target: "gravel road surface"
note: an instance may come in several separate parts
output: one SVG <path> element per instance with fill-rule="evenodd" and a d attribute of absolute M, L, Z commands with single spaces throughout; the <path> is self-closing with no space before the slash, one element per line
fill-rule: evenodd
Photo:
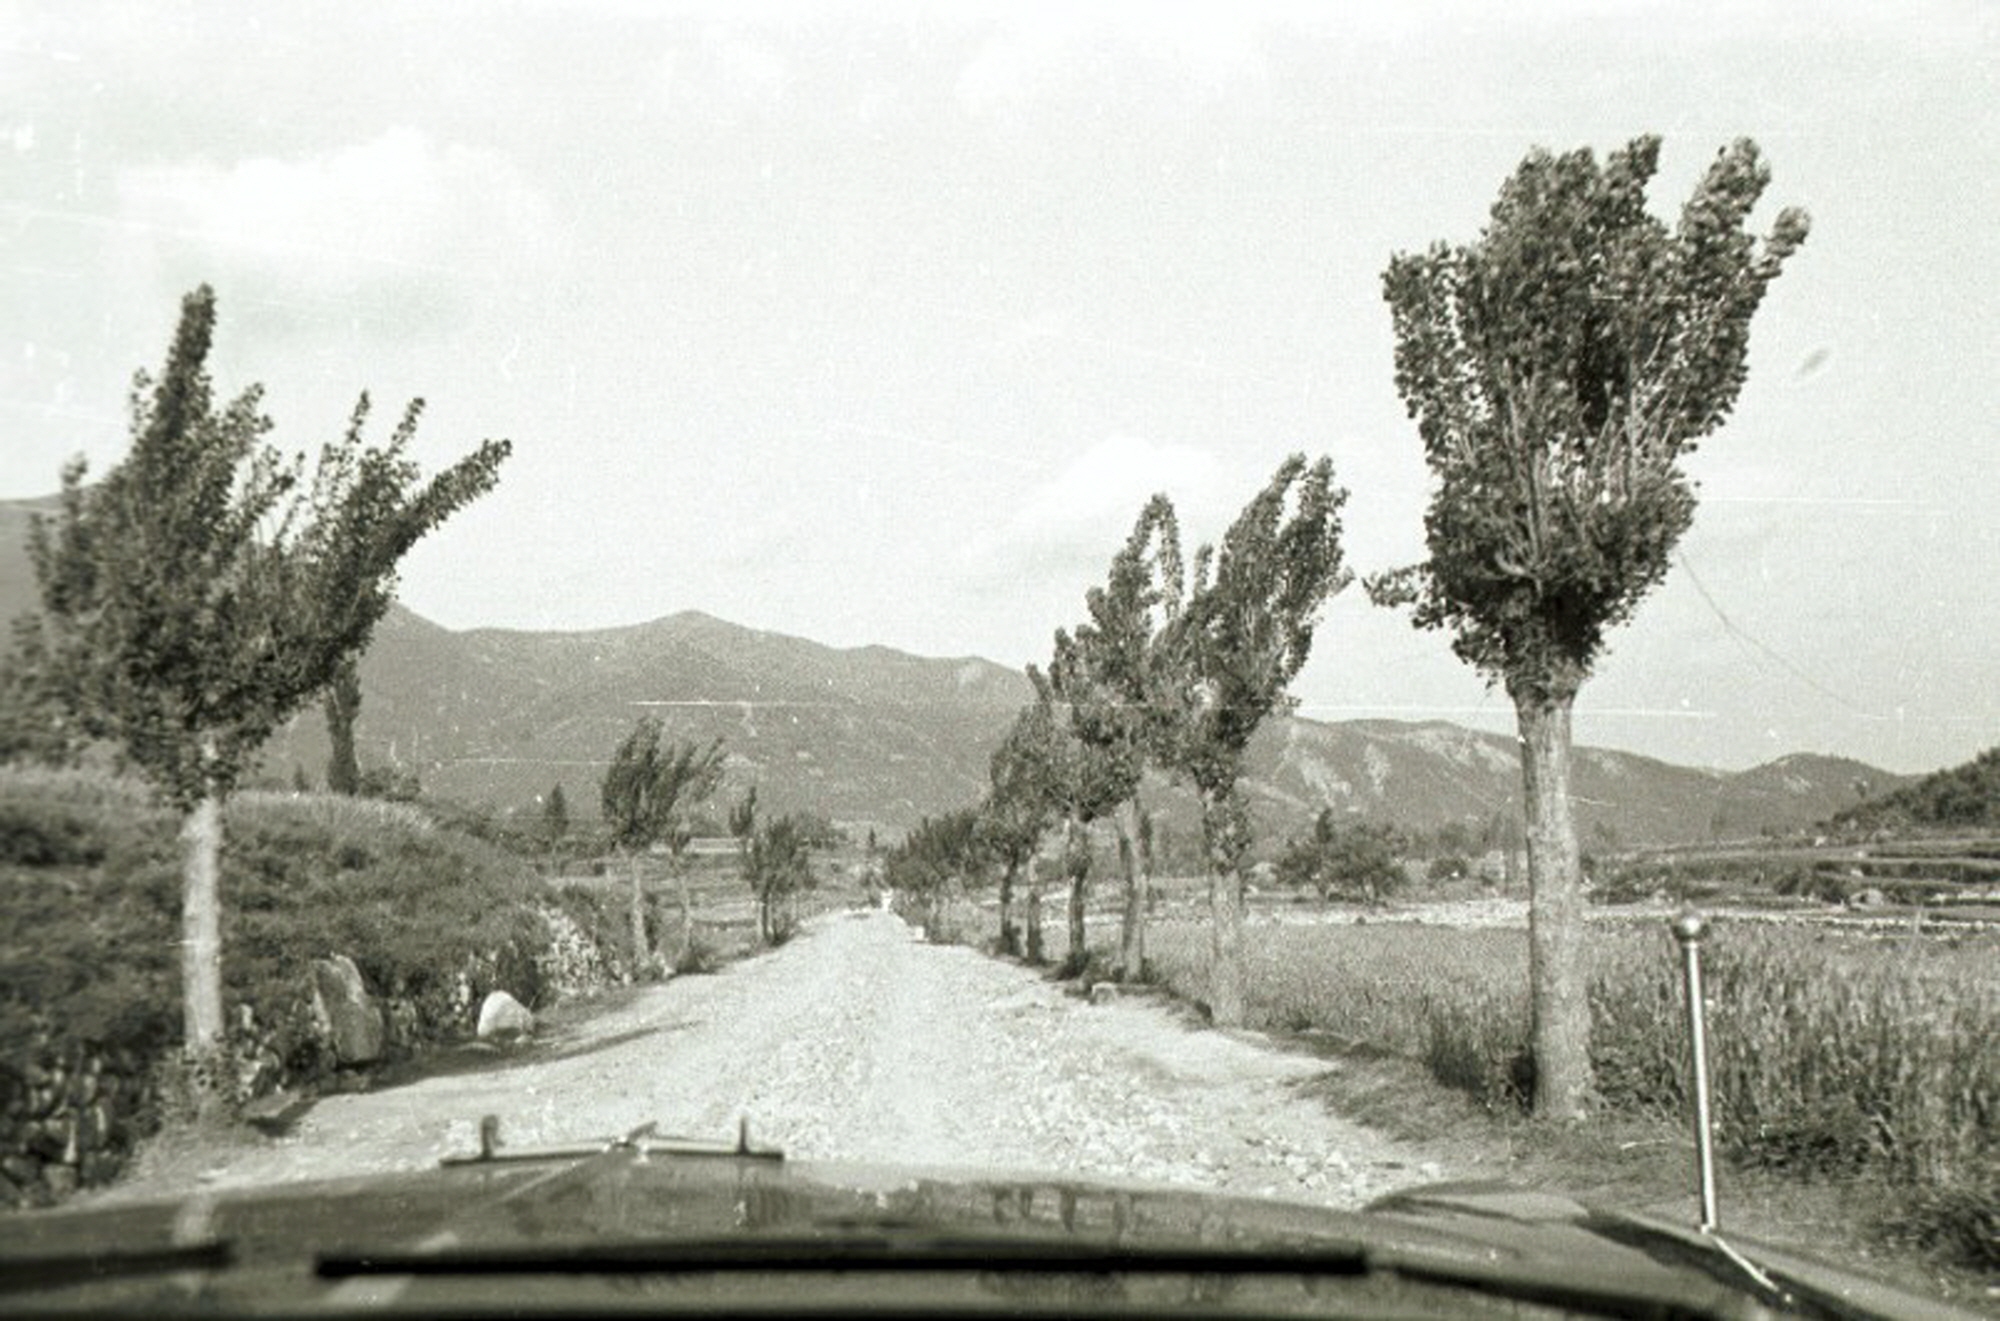
<path fill-rule="evenodd" d="M 559 1025 L 531 1045 L 473 1060 L 412 1082 L 322 1099 L 288 1137 L 149 1152 L 136 1175 L 107 1196 L 128 1198 L 431 1166 L 440 1155 L 475 1150 L 478 1117 L 495 1112 L 510 1147 L 591 1140 L 656 1121 L 661 1133 L 727 1139 L 746 1115 L 755 1139 L 804 1157 L 1173 1184 L 1353 1207 L 1394 1188 L 1446 1176 L 1418 1152 L 1331 1114 L 1300 1087 L 1329 1066 L 1249 1034 L 1201 1029 L 1164 1005 L 1135 998 L 1094 1006 L 1030 971 L 960 947 L 924 945 L 897 916 L 873 911 L 826 916 L 788 946 L 710 975 L 645 988 Z"/>

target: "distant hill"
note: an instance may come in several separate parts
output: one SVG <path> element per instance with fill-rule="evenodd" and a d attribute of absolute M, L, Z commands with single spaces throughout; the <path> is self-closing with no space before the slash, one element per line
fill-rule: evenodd
<path fill-rule="evenodd" d="M 559 781 L 573 812 L 593 813 L 605 758 L 640 713 L 656 713 L 674 737 L 725 740 L 728 796 L 753 783 L 772 810 L 809 809 L 893 837 L 925 815 L 974 802 L 985 790 L 988 754 L 1030 692 L 1024 675 L 984 660 L 924 658 L 877 646 L 842 650 L 689 612 L 630 627 L 582 632 L 449 631 L 397 606 L 384 621 L 361 665 L 364 699 L 357 732 L 363 767 L 393 765 L 416 774 L 428 791 L 467 803 L 524 808 Z M 1518 813 L 1519 775 L 1513 739 L 1445 723 L 1272 721 L 1249 750 L 1247 788 L 1262 836 L 1271 841 L 1303 828 L 1323 806 L 1426 831 L 1453 822 L 1477 829 L 1501 813 Z M 1796 755 L 1738 774 L 1682 767 L 1630 753 L 1581 747 L 1574 753 L 1576 808 L 1585 849 L 1698 842 L 1813 824 L 1854 803 L 1859 782 L 1880 793 L 1903 782 L 1871 766 L 1838 758 Z M 52 500 L 0 502 L 0 620 L 34 604 L 34 588 L 22 544 L 29 516 Z M 319 782 L 328 756 L 324 725 L 317 708 L 304 711 L 275 735 L 264 756 L 266 773 L 283 780 L 297 767 Z M 1189 797 L 1159 787 L 1153 794 L 1179 838 L 1193 840 L 1197 820 Z"/>
<path fill-rule="evenodd" d="M 1270 818 L 1313 815 L 1322 805 L 1410 828 L 1432 830 L 1452 821 L 1477 826 L 1501 811 L 1519 814 L 1520 774 L 1514 738 L 1442 722 L 1352 721 L 1330 724 L 1291 718 L 1259 733 L 1249 759 L 1252 798 Z M 1902 782 L 1898 777 L 1854 760 L 1798 753 L 1739 773 L 1684 767 L 1629 752 L 1579 746 L 1572 756 L 1572 800 L 1583 848 L 1593 850 L 1755 836 L 1766 828 L 1789 829 L 1808 825 L 1855 800 L 1857 780 L 1880 786 Z"/>
<path fill-rule="evenodd" d="M 723 739 L 728 757 L 725 794 L 756 782 L 762 801 L 773 810 L 809 809 L 898 833 L 923 815 L 974 800 L 986 787 L 986 757 L 1029 692 L 1025 676 L 981 659 L 925 659 L 877 646 L 844 650 L 738 626 L 693 611 L 622 629 L 567 633 L 445 630 L 398 606 L 384 621 L 360 667 L 364 697 L 357 735 L 363 765 L 394 763 L 415 771 L 427 789 L 447 797 L 502 806 L 525 804 L 560 781 L 573 811 L 593 812 L 604 760 L 640 714 L 657 714 L 673 738 Z M 296 763 L 318 780 L 328 752 L 320 713 L 307 711 L 273 737 L 266 763 L 282 776 Z"/>
<path fill-rule="evenodd" d="M 1896 830 L 1911 828 L 2000 828 L 2000 747 L 1996 745 L 1964 764 L 1931 773 L 1886 795 L 1849 807 L 1834 816 L 1829 824 L 1835 829 Z"/>

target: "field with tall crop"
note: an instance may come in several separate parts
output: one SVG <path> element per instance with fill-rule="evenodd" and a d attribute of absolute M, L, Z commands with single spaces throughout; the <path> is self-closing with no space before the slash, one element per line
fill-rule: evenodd
<path fill-rule="evenodd" d="M 2000 1265 L 2000 934 L 1879 936 L 1832 929 L 1721 920 L 1703 946 L 1717 1142 L 1731 1164 L 1819 1179 L 1855 1179 L 1880 1192 L 1901 1233 L 1983 1270 Z M 1418 1060 L 1435 1080 L 1502 1112 L 1521 1108 L 1532 1091 L 1525 930 L 1377 921 L 1360 924 L 1255 924 L 1247 947 L 1249 1025 L 1314 1036 L 1335 1047 Z M 1603 1107 L 1617 1112 L 1678 1117 L 1689 1111 L 1685 1013 L 1677 947 L 1665 923 L 1600 923 L 1589 930 L 1593 1060 Z M 1209 937 L 1204 921 L 1178 917 L 1148 930 L 1148 976 L 1184 1000 L 1201 1005 L 1208 999 Z M 1109 960 L 1116 925 L 1092 925 L 1092 946 Z"/>

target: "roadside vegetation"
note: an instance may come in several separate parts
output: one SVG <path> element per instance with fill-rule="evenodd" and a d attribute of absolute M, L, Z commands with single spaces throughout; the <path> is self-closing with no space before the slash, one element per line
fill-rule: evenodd
<path fill-rule="evenodd" d="M 1850 1190 L 1850 1210 L 1875 1233 L 1973 1272 L 2000 1269 L 2000 1052 L 2000 933 L 1886 937 L 1790 924 L 1780 927 L 1720 922 L 1704 947 L 1715 1127 L 1719 1149 L 1733 1167 L 1804 1186 L 1833 1184 Z M 1303 1036 L 1330 1054 L 1360 1061 L 1386 1056 L 1407 1061 L 1434 1085 L 1463 1096 L 1503 1126 L 1526 1114 L 1534 1084 L 1523 930 L 1373 920 L 1365 923 L 1259 924 L 1245 966 L 1245 1023 L 1262 1030 Z M 1661 922 L 1590 924 L 1584 944 L 1599 1122 L 1656 1121 L 1678 1147 L 1692 1106 L 1677 948 Z M 1193 1006 L 1206 1007 L 1212 981 L 1207 941 L 1198 921 L 1174 916 L 1153 924 L 1148 979 Z M 1093 932 L 1090 964 L 1108 971 L 1115 948 L 1108 922 Z M 986 925 L 964 914 L 960 928 L 974 940 Z"/>
<path fill-rule="evenodd" d="M 609 895 L 547 885 L 523 859 L 437 822 L 418 807 L 335 795 L 244 791 L 232 796 L 223 817 L 231 842 L 221 861 L 224 947 L 220 976 L 231 1040 L 207 1087 L 235 1104 L 281 1088 L 309 1088 L 331 1079 L 339 1064 L 313 1011 L 312 961 L 346 954 L 382 1003 L 392 1056 L 469 1035 L 487 992 L 504 989 L 531 1008 L 631 976 L 618 903 Z M 8 1200 L 34 1200 L 111 1176 L 133 1143 L 187 1098 L 174 1086 L 184 1028 L 179 1005 L 180 843 L 178 813 L 157 803 L 144 783 L 93 771 L 0 767 L 0 1107 L 9 1116 L 0 1143 Z"/>

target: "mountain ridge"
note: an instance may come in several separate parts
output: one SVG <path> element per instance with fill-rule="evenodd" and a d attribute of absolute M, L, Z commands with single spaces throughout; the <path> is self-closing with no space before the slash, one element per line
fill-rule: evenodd
<path fill-rule="evenodd" d="M 755 782 L 769 810 L 812 810 L 859 828 L 898 834 L 926 815 L 973 803 L 985 793 L 987 759 L 1031 690 L 1024 673 L 976 656 L 927 657 L 879 644 L 839 647 L 739 624 L 693 608 L 632 624 L 577 631 L 444 627 L 397 603 L 382 622 L 361 665 L 363 696 L 356 737 L 363 766 L 395 766 L 444 797 L 506 809 L 530 807 L 557 782 L 575 811 L 589 812 L 607 756 L 641 713 L 659 715 L 672 738 L 723 739 L 727 763 L 722 802 Z M 1324 807 L 1427 831 L 1451 823 L 1473 827 L 1519 810 L 1519 771 L 1512 738 L 1437 720 L 1403 721 L 1378 717 L 1332 722 L 1287 716 L 1269 721 L 1247 752 L 1245 788 L 1264 842 L 1300 830 Z M 1687 843 L 1768 829 L 1804 828 L 1909 779 L 1845 758 L 1798 752 L 1740 772 L 1680 766 L 1641 754 L 1580 745 L 1574 753 L 1576 811 L 1584 847 Z M 28 517 L 55 507 L 45 499 L 0 501 L 0 619 L 33 606 L 34 582 L 24 543 Z M 283 780 L 296 768 L 317 781 L 328 755 L 323 718 L 310 706 L 278 729 L 263 755 L 263 774 Z M 1147 790 L 1177 832 L 1192 840 L 1196 817 L 1188 795 L 1161 782 Z"/>

